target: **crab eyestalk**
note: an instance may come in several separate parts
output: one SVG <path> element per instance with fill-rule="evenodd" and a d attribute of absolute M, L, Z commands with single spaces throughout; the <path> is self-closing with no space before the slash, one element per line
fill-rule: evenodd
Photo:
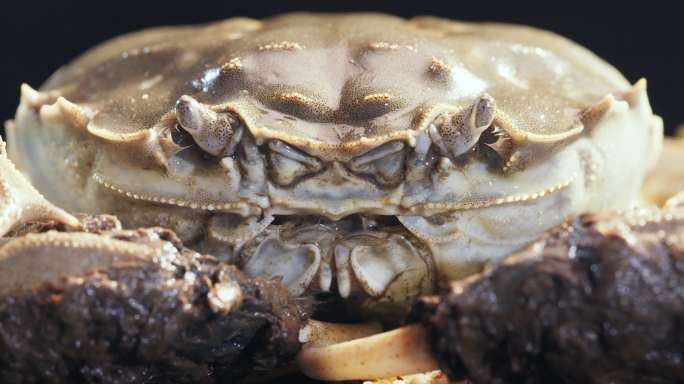
<path fill-rule="evenodd" d="M 233 155 L 235 147 L 240 140 L 243 132 L 243 127 L 240 123 L 237 117 L 230 113 L 219 113 L 214 111 L 205 105 L 188 95 L 183 95 L 177 100 L 175 108 L 177 120 L 181 127 L 191 135 L 195 143 L 203 150 L 212 155 L 221 157 Z"/>
<path fill-rule="evenodd" d="M 433 143 L 446 155 L 453 159 L 469 151 L 477 142 L 482 134 L 492 123 L 495 117 L 496 105 L 495 101 L 491 96 L 484 94 L 475 100 L 472 106 L 466 111 L 452 115 L 441 116 L 437 121 L 428 127 L 428 132 Z"/>

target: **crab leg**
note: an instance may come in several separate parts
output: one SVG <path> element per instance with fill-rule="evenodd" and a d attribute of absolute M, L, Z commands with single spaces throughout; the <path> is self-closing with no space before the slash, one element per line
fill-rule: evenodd
<path fill-rule="evenodd" d="M 382 326 L 379 322 L 375 321 L 357 324 L 332 323 L 313 320 L 309 320 L 305 326 L 299 331 L 299 341 L 304 344 L 304 348 L 312 348 L 326 346 L 364 337 L 380 333 L 382 330 Z"/>
<path fill-rule="evenodd" d="M 431 371 L 438 367 L 437 361 L 434 357 L 428 344 L 424 327 L 417 325 L 412 325 L 372 336 L 323 347 L 304 348 L 297 359 L 303 373 L 315 379 L 337 381 L 376 378 Z"/>
<path fill-rule="evenodd" d="M 416 323 L 382 334 L 324 347 L 305 349 L 300 353 L 298 361 L 303 371 L 312 377 L 327 380 L 369 379 L 428 371 L 438 366 L 453 380 L 468 379 L 477 383 L 504 382 L 676 382 L 684 376 L 681 316 L 684 311 L 684 269 L 680 266 L 684 258 L 684 209 L 671 208 L 660 211 L 643 210 L 619 214 L 583 215 L 573 223 L 551 232 L 543 239 L 482 274 L 453 284 L 445 295 L 425 298 L 415 306 L 412 318 Z"/>
<path fill-rule="evenodd" d="M 14 227 L 20 224 L 35 220 L 54 220 L 75 228 L 80 225 L 78 219 L 47 201 L 19 172 L 7 157 L 6 146 L 5 142 L 0 138 L 0 236 L 4 235 Z"/>

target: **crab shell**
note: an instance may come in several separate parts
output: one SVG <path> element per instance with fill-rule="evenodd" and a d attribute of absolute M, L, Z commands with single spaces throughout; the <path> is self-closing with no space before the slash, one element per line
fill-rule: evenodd
<path fill-rule="evenodd" d="M 15 121 L 8 126 L 10 156 L 48 199 L 70 211 L 116 214 L 126 226 L 166 226 L 176 231 L 186 243 L 239 263 L 250 273 L 282 277 L 294 292 L 331 291 L 372 302 L 405 303 L 433 290 L 438 281 L 460 278 L 478 270 L 487 261 L 501 258 L 539 237 L 546 230 L 581 212 L 628 208 L 636 203 L 643 177 L 657 155 L 662 137 L 662 121 L 650 111 L 644 79 L 631 86 L 620 73 L 585 49 L 552 33 L 515 25 L 463 23 L 428 17 L 409 20 L 374 14 L 323 15 L 290 14 L 261 21 L 237 18 L 200 26 L 160 28 L 125 35 L 94 48 L 55 73 L 37 92 L 25 85 Z"/>

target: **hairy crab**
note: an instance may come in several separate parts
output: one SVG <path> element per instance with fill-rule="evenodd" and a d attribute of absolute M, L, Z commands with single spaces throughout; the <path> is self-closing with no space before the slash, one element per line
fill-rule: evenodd
<path fill-rule="evenodd" d="M 332 294 L 341 297 L 363 316 L 398 321 L 414 301 L 509 255 L 540 238 L 548 230 L 585 212 L 631 209 L 639 203 L 642 181 L 657 159 L 662 143 L 662 120 L 651 112 L 643 79 L 632 85 L 614 68 L 580 46 L 552 33 L 521 26 L 455 22 L 426 16 L 409 20 L 383 15 L 329 15 L 291 14 L 261 21 L 237 18 L 201 26 L 160 28 L 125 35 L 94 48 L 55 73 L 38 91 L 24 84 L 15 120 L 6 123 L 10 157 L 43 195 L 66 212 L 40 198 L 5 159 L 2 165 L 3 185 L 0 224 L 3 233 L 20 223 L 47 217 L 77 227 L 79 222 L 67 212 L 116 215 L 124 227 L 164 227 L 175 231 L 186 246 L 237 266 L 249 275 L 281 279 L 292 295 Z"/>

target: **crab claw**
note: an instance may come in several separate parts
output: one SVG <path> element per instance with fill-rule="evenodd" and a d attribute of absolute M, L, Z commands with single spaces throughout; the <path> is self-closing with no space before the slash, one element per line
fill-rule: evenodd
<path fill-rule="evenodd" d="M 309 315 L 308 302 L 291 297 L 278 281 L 247 277 L 235 267 L 182 247 L 178 238 L 170 231 L 157 228 L 127 231 L 117 230 L 92 233 L 51 231 L 12 238 L 0 246 L 0 382 L 71 382 L 75 376 L 85 382 L 237 382 L 251 372 L 273 371 L 290 363 L 300 348 L 297 332 Z"/>
<path fill-rule="evenodd" d="M 477 98 L 469 110 L 449 116 L 442 117 L 428 127 L 428 132 L 433 143 L 438 146 L 445 155 L 455 158 L 465 153 L 473 147 L 479 139 L 481 134 L 491 125 L 494 119 L 496 108 L 495 100 L 489 94 L 485 94 Z"/>
<path fill-rule="evenodd" d="M 0 236 L 4 236 L 10 230 L 20 224 L 37 220 L 54 220 L 72 227 L 80 227 L 78 219 L 47 201 L 26 179 L 15 167 L 13 163 L 8 159 L 5 142 L 0 138 Z"/>
<path fill-rule="evenodd" d="M 229 156 L 233 154 L 236 145 L 239 141 L 243 131 L 243 127 L 235 116 L 229 113 L 217 113 L 205 105 L 188 95 L 183 95 L 178 100 L 175 107 L 176 115 L 179 124 L 191 135 L 198 146 L 208 153 L 215 156 Z"/>

